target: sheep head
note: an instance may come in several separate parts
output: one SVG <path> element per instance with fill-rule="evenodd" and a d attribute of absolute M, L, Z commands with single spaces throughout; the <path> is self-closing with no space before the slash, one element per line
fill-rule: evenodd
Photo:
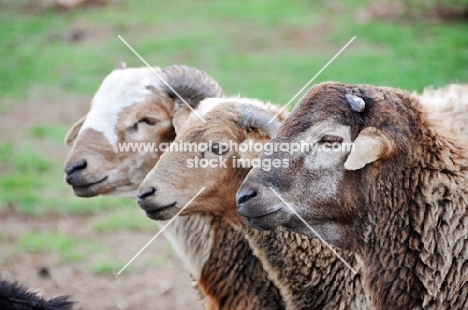
<path fill-rule="evenodd" d="M 319 234 L 327 241 L 347 249 L 352 249 L 355 244 L 362 241 L 358 236 L 363 237 L 364 233 L 355 231 L 363 228 L 367 224 L 367 203 L 369 187 L 378 175 L 384 170 L 401 169 L 410 164 L 408 160 L 416 160 L 417 156 L 407 156 L 416 153 L 418 137 L 421 133 L 420 105 L 407 93 L 396 89 L 375 87 L 367 85 L 347 85 L 329 82 L 314 86 L 300 101 L 292 113 L 279 129 L 277 137 L 271 143 L 309 145 L 309 151 L 301 149 L 294 153 L 288 152 L 274 152 L 261 155 L 260 159 L 272 159 L 279 158 L 288 160 L 289 167 L 274 168 L 270 171 L 254 168 L 250 171 L 237 195 L 238 211 L 255 227 L 261 229 L 272 229 L 282 225 L 306 236 L 317 237 L 291 210 L 290 205 Z M 285 201 L 287 205 L 275 194 L 273 190 Z"/>
<path fill-rule="evenodd" d="M 174 91 L 181 95 L 191 107 L 196 107 L 200 100 L 209 97 L 222 97 L 223 93 L 218 84 L 204 72 L 187 67 L 175 65 L 162 70 L 154 69 L 173 89 L 169 88 L 150 68 L 122 68 L 109 73 L 92 99 L 90 111 L 69 130 L 64 142 L 72 148 L 64 164 L 66 182 L 72 186 L 76 196 L 89 197 L 102 194 L 133 197 L 140 183 L 156 162 L 161 154 L 159 147 L 160 143 L 170 143 L 175 136 L 174 125 L 189 109 L 176 95 Z M 131 149 L 130 144 L 135 145 L 145 143 L 150 149 Z"/>
<path fill-rule="evenodd" d="M 163 154 L 154 168 L 147 176 L 140 186 L 138 198 L 138 203 L 146 212 L 149 217 L 156 220 L 166 220 L 173 216 L 192 199 L 202 187 L 207 187 L 200 195 L 184 209 L 182 215 L 189 215 L 197 213 L 210 213 L 224 215 L 226 219 L 234 221 L 240 219 L 235 208 L 235 194 L 243 179 L 249 170 L 252 163 L 251 159 L 257 158 L 260 152 L 247 147 L 248 142 L 252 145 L 263 144 L 270 140 L 279 126 L 279 120 L 267 123 L 274 116 L 274 112 L 269 111 L 267 106 L 255 100 L 239 98 L 228 98 L 224 99 L 207 99 L 201 103 L 197 111 L 207 121 L 206 125 L 193 113 L 189 116 L 184 126 L 177 130 L 177 135 L 173 145 L 179 151 L 168 151 Z M 284 119 L 285 112 L 280 117 Z"/>

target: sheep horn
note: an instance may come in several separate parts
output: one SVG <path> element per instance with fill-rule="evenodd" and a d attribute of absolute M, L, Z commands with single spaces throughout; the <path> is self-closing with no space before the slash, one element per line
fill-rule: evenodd
<path fill-rule="evenodd" d="M 352 111 L 357 112 L 363 112 L 365 108 L 365 101 L 360 97 L 355 95 L 345 94 L 346 98 L 351 107 Z"/>
<path fill-rule="evenodd" d="M 205 98 L 224 97 L 224 94 L 219 84 L 210 76 L 205 72 L 192 68 L 180 65 L 172 65 L 162 70 L 163 77 L 166 81 L 192 108 L 196 108 L 199 102 Z M 180 106 L 184 104 L 172 90 L 164 84 L 163 87 L 170 97 L 176 99 L 177 106 Z"/>
<path fill-rule="evenodd" d="M 251 127 L 260 129 L 263 131 L 272 139 L 276 136 L 276 133 L 280 125 L 280 123 L 273 113 L 251 104 L 241 103 L 239 106 L 242 116 L 241 124 L 247 127 Z M 273 120 L 269 122 L 272 118 Z"/>

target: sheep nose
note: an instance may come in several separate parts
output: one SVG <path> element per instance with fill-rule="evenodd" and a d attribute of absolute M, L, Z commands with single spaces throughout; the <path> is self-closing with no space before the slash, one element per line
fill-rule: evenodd
<path fill-rule="evenodd" d="M 245 204 L 249 200 L 252 198 L 257 196 L 257 192 L 251 189 L 247 188 L 248 189 L 243 189 L 238 193 L 237 198 L 237 204 L 238 208 Z"/>
<path fill-rule="evenodd" d="M 67 176 L 69 176 L 74 172 L 76 171 L 85 169 L 87 167 L 87 163 L 85 160 L 81 160 L 68 166 L 64 169 Z"/>
<path fill-rule="evenodd" d="M 145 190 L 139 192 L 137 196 L 139 202 L 143 200 L 147 197 L 153 195 L 155 192 L 156 191 L 154 187 L 150 187 L 146 189 L 143 189 Z"/>

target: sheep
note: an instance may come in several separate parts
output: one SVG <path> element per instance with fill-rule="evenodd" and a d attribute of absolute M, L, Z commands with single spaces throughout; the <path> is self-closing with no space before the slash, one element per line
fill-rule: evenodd
<path fill-rule="evenodd" d="M 248 162 L 260 155 L 253 150 L 242 151 L 240 147 L 241 143 L 266 143 L 275 133 L 280 121 L 268 122 L 280 108 L 247 98 L 227 98 L 225 99 L 207 99 L 201 102 L 198 109 L 208 124 L 201 122 L 195 115 L 191 115 L 182 128 L 176 130 L 177 135 L 175 141 L 179 143 L 207 143 L 214 140 L 211 148 L 202 154 L 195 150 L 184 152 L 164 153 L 156 165 L 140 186 L 139 204 L 146 212 L 149 217 L 156 220 L 166 220 L 172 217 L 195 196 L 202 186 L 207 188 L 181 212 L 181 217 L 209 213 L 222 217 L 234 227 L 244 233 L 255 253 L 262 261 L 271 278 L 280 289 L 288 309 L 369 309 L 370 302 L 366 298 L 360 280 L 360 275 L 355 275 L 326 247 L 317 240 L 308 238 L 281 228 L 270 232 L 260 232 L 248 226 L 246 222 L 236 211 L 235 194 L 250 169 Z M 187 168 L 198 156 L 208 160 L 216 159 L 224 164 L 216 168 Z M 340 251 L 343 256 L 356 267 L 357 263 L 352 255 L 344 251 Z M 237 143 L 239 148 L 226 149 L 229 143 Z M 281 121 L 286 117 L 287 113 L 283 112 L 278 116 Z M 238 166 L 242 159 L 242 166 Z"/>
<path fill-rule="evenodd" d="M 65 163 L 66 181 L 72 186 L 76 195 L 87 197 L 96 196 L 100 194 L 135 198 L 137 187 L 159 158 L 160 154 L 158 146 L 174 139 L 174 128 L 182 125 L 178 120 L 187 115 L 187 108 L 179 102 L 175 102 L 173 94 L 161 84 L 151 70 L 143 69 L 114 70 L 104 81 L 93 99 L 91 109 L 86 118 L 81 120 L 71 128 L 66 138 L 66 142 L 72 149 Z M 283 303 L 279 291 L 269 280 L 260 263 L 253 254 L 242 234 L 235 231 L 222 218 L 208 215 L 199 215 L 189 217 L 177 218 L 163 231 L 195 281 L 204 298 L 205 309 L 282 309 Z M 210 77 L 201 71 L 181 66 L 172 66 L 159 72 L 177 92 L 195 108 L 201 99 L 208 97 L 222 97 L 223 93 L 219 85 Z M 136 152 L 118 153 L 117 142 L 154 142 L 157 152 Z M 247 272 L 253 276 L 246 279 L 240 277 Z M 93 180 L 105 180 L 99 184 Z"/>
<path fill-rule="evenodd" d="M 398 89 L 365 85 L 350 85 L 328 82 L 311 88 L 279 129 L 277 137 L 271 143 L 307 141 L 322 147 L 327 143 L 335 146 L 333 153 L 321 151 L 289 155 L 285 153 L 262 154 L 261 160 L 289 159 L 289 167 L 266 172 L 256 168 L 252 169 L 237 194 L 238 211 L 254 226 L 261 229 L 274 229 L 281 226 L 311 237 L 317 237 L 292 211 L 291 207 L 323 238 L 331 244 L 354 253 L 362 263 L 361 269 L 364 285 L 376 309 L 468 309 L 468 221 L 467 210 L 468 188 L 468 165 L 466 145 L 445 134 L 424 111 L 418 98 Z M 287 203 L 281 201 L 271 188 Z M 353 145 L 350 150 L 345 145 Z"/>
<path fill-rule="evenodd" d="M 157 148 L 152 152 L 141 152 L 140 156 L 134 156 L 134 152 L 125 152 L 120 149 L 124 143 L 150 142 L 156 145 L 172 141 L 174 137 L 173 117 L 183 113 L 187 108 L 165 84 L 148 68 L 130 68 L 121 70 L 115 70 L 107 76 L 93 98 L 89 113 L 74 124 L 67 134 L 64 143 L 72 148 L 65 162 L 66 182 L 72 186 L 75 194 L 81 197 L 88 197 L 110 193 L 115 196 L 126 195 L 133 191 L 133 198 L 139 184 L 146 174 L 153 166 L 162 151 Z M 154 69 L 191 105 L 196 105 L 201 98 L 223 96 L 221 88 L 213 79 L 203 72 L 183 66 L 172 66 L 162 70 Z M 89 146 L 90 141 L 96 142 Z"/>
<path fill-rule="evenodd" d="M 0 309 L 31 310 L 73 310 L 74 302 L 70 301 L 68 296 L 63 296 L 52 299 L 46 300 L 38 295 L 37 293 L 28 291 L 25 287 L 18 284 L 18 283 L 5 280 L 0 280 Z"/>

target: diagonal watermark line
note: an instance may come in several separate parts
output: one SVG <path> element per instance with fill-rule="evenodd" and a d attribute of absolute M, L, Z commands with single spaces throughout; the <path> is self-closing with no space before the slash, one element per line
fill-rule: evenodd
<path fill-rule="evenodd" d="M 153 72 L 170 90 L 175 93 L 178 98 L 195 114 L 198 118 L 206 124 L 207 122 L 187 103 L 185 99 L 180 96 L 164 78 L 154 70 L 154 68 L 150 66 L 142 56 L 137 52 L 136 51 L 122 36 L 118 35 L 118 37 L 135 55 Z"/>
<path fill-rule="evenodd" d="M 321 241 L 342 261 L 354 274 L 358 274 L 357 273 L 342 257 L 342 256 L 337 253 L 320 235 L 302 218 L 285 200 L 271 187 L 269 187 L 272 192 L 292 211 L 320 240 Z"/>
<path fill-rule="evenodd" d="M 173 220 L 181 214 L 185 208 L 189 206 L 193 201 L 196 197 L 198 197 L 206 187 L 202 187 L 198 193 L 182 208 L 179 210 L 177 214 L 173 217 L 162 227 L 158 233 L 149 240 L 141 250 L 136 253 L 133 257 L 117 274 L 118 275 L 124 271 L 144 250 L 164 231 L 167 227 L 167 226 L 171 224 Z"/>
<path fill-rule="evenodd" d="M 355 35 L 351 40 L 336 53 L 333 58 L 328 61 L 315 75 L 315 76 L 304 85 L 288 102 L 285 106 L 282 107 L 276 115 L 272 118 L 270 120 L 268 123 L 270 123 L 291 104 L 291 102 L 295 100 L 319 75 L 344 51 L 355 39 L 356 37 Z"/>

